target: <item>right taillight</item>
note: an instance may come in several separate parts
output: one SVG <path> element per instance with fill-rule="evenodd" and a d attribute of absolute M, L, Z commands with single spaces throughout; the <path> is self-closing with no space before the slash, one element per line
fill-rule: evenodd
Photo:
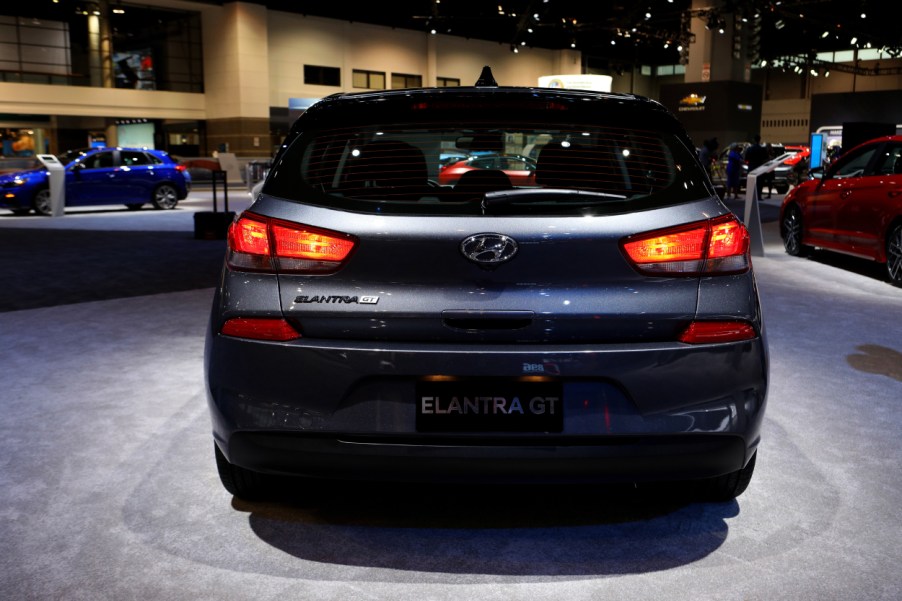
<path fill-rule="evenodd" d="M 640 272 L 652 275 L 665 275 L 686 276 L 740 273 L 748 270 L 750 265 L 748 230 L 731 214 L 720 217 L 675 227 L 630 236 L 622 241 L 623 251 L 633 266 Z"/>
<path fill-rule="evenodd" d="M 229 244 L 228 265 L 236 270 L 267 271 L 285 273 L 320 274 L 332 273 L 341 267 L 356 246 L 356 239 L 351 235 L 295 223 L 273 219 L 246 212 L 230 226 L 228 240 Z"/>

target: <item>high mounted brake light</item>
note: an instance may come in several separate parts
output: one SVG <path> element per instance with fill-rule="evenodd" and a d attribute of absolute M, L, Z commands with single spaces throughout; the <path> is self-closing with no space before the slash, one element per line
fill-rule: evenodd
<path fill-rule="evenodd" d="M 236 270 L 265 271 L 279 273 L 325 274 L 334 272 L 340 268 L 356 246 L 356 239 L 350 235 L 291 222 L 277 220 L 246 212 L 229 227 L 229 240 L 228 265 Z"/>
<path fill-rule="evenodd" d="M 695 276 L 700 275 L 718 275 L 747 272 L 750 266 L 749 237 L 746 227 L 731 214 L 716 218 L 667 229 L 648 232 L 627 237 L 621 243 L 624 254 L 638 271 L 651 275 Z"/>

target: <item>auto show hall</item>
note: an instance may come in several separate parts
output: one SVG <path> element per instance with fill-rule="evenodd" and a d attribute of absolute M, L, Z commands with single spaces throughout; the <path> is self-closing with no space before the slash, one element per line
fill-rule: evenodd
<path fill-rule="evenodd" d="M 891 600 L 902 591 L 899 502 L 902 497 L 902 362 L 902 289 L 887 284 L 873 264 L 816 252 L 807 259 L 784 254 L 775 225 L 779 197 L 761 202 L 764 254 L 754 257 L 771 357 L 769 397 L 756 473 L 747 491 L 730 503 L 701 503 L 643 488 L 571 486 L 433 486 L 315 483 L 276 502 L 250 503 L 231 498 L 217 479 L 203 377 L 204 333 L 225 247 L 223 240 L 195 239 L 193 216 L 211 208 L 210 192 L 198 188 L 174 210 L 71 210 L 63 217 L 18 217 L 0 210 L 0 365 L 4 366 L 0 419 L 0 524 L 0 588 L 5 599 L 334 599 L 449 600 L 454 599 Z M 235 191 L 231 209 L 241 211 L 250 200 Z"/>

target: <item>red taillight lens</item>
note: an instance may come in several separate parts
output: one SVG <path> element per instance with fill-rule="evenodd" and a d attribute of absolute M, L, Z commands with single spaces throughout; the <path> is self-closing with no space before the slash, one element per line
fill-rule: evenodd
<path fill-rule="evenodd" d="M 187 167 L 185 165 L 181 164 L 176 164 L 175 169 L 180 172 L 184 172 L 187 171 Z"/>
<path fill-rule="evenodd" d="M 681 342 L 692 344 L 727 342 L 735 342 L 753 339 L 758 335 L 752 325 L 741 321 L 694 321 L 686 328 L 679 338 Z"/>
<path fill-rule="evenodd" d="M 287 341 L 297 339 L 302 336 L 287 321 L 281 318 L 232 318 L 225 322 L 220 331 L 223 335 L 259 340 L 276 341 Z"/>
<path fill-rule="evenodd" d="M 737 273 L 747 271 L 750 265 L 749 252 L 749 236 L 745 226 L 732 215 L 721 217 L 677 227 L 630 236 L 622 242 L 623 251 L 635 268 L 643 273 L 661 275 L 691 275 Z"/>
<path fill-rule="evenodd" d="M 321 274 L 334 272 L 342 265 L 356 246 L 356 240 L 350 235 L 288 222 L 274 220 L 245 212 L 229 229 L 229 265 L 235 269 L 246 270 Z"/>

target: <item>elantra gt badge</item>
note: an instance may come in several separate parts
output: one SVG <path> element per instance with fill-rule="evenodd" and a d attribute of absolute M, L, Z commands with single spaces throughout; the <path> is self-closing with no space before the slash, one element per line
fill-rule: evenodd
<path fill-rule="evenodd" d="M 313 303 L 318 304 L 378 304 L 379 296 L 357 296 L 335 295 L 317 295 L 313 296 L 303 295 L 298 295 L 295 299 L 295 304 L 309 304 Z"/>
<path fill-rule="evenodd" d="M 460 246 L 460 250 L 467 259 L 483 267 L 493 267 L 512 259 L 517 252 L 518 246 L 516 241 L 508 236 L 496 233 L 481 233 L 470 236 L 463 240 Z"/>

